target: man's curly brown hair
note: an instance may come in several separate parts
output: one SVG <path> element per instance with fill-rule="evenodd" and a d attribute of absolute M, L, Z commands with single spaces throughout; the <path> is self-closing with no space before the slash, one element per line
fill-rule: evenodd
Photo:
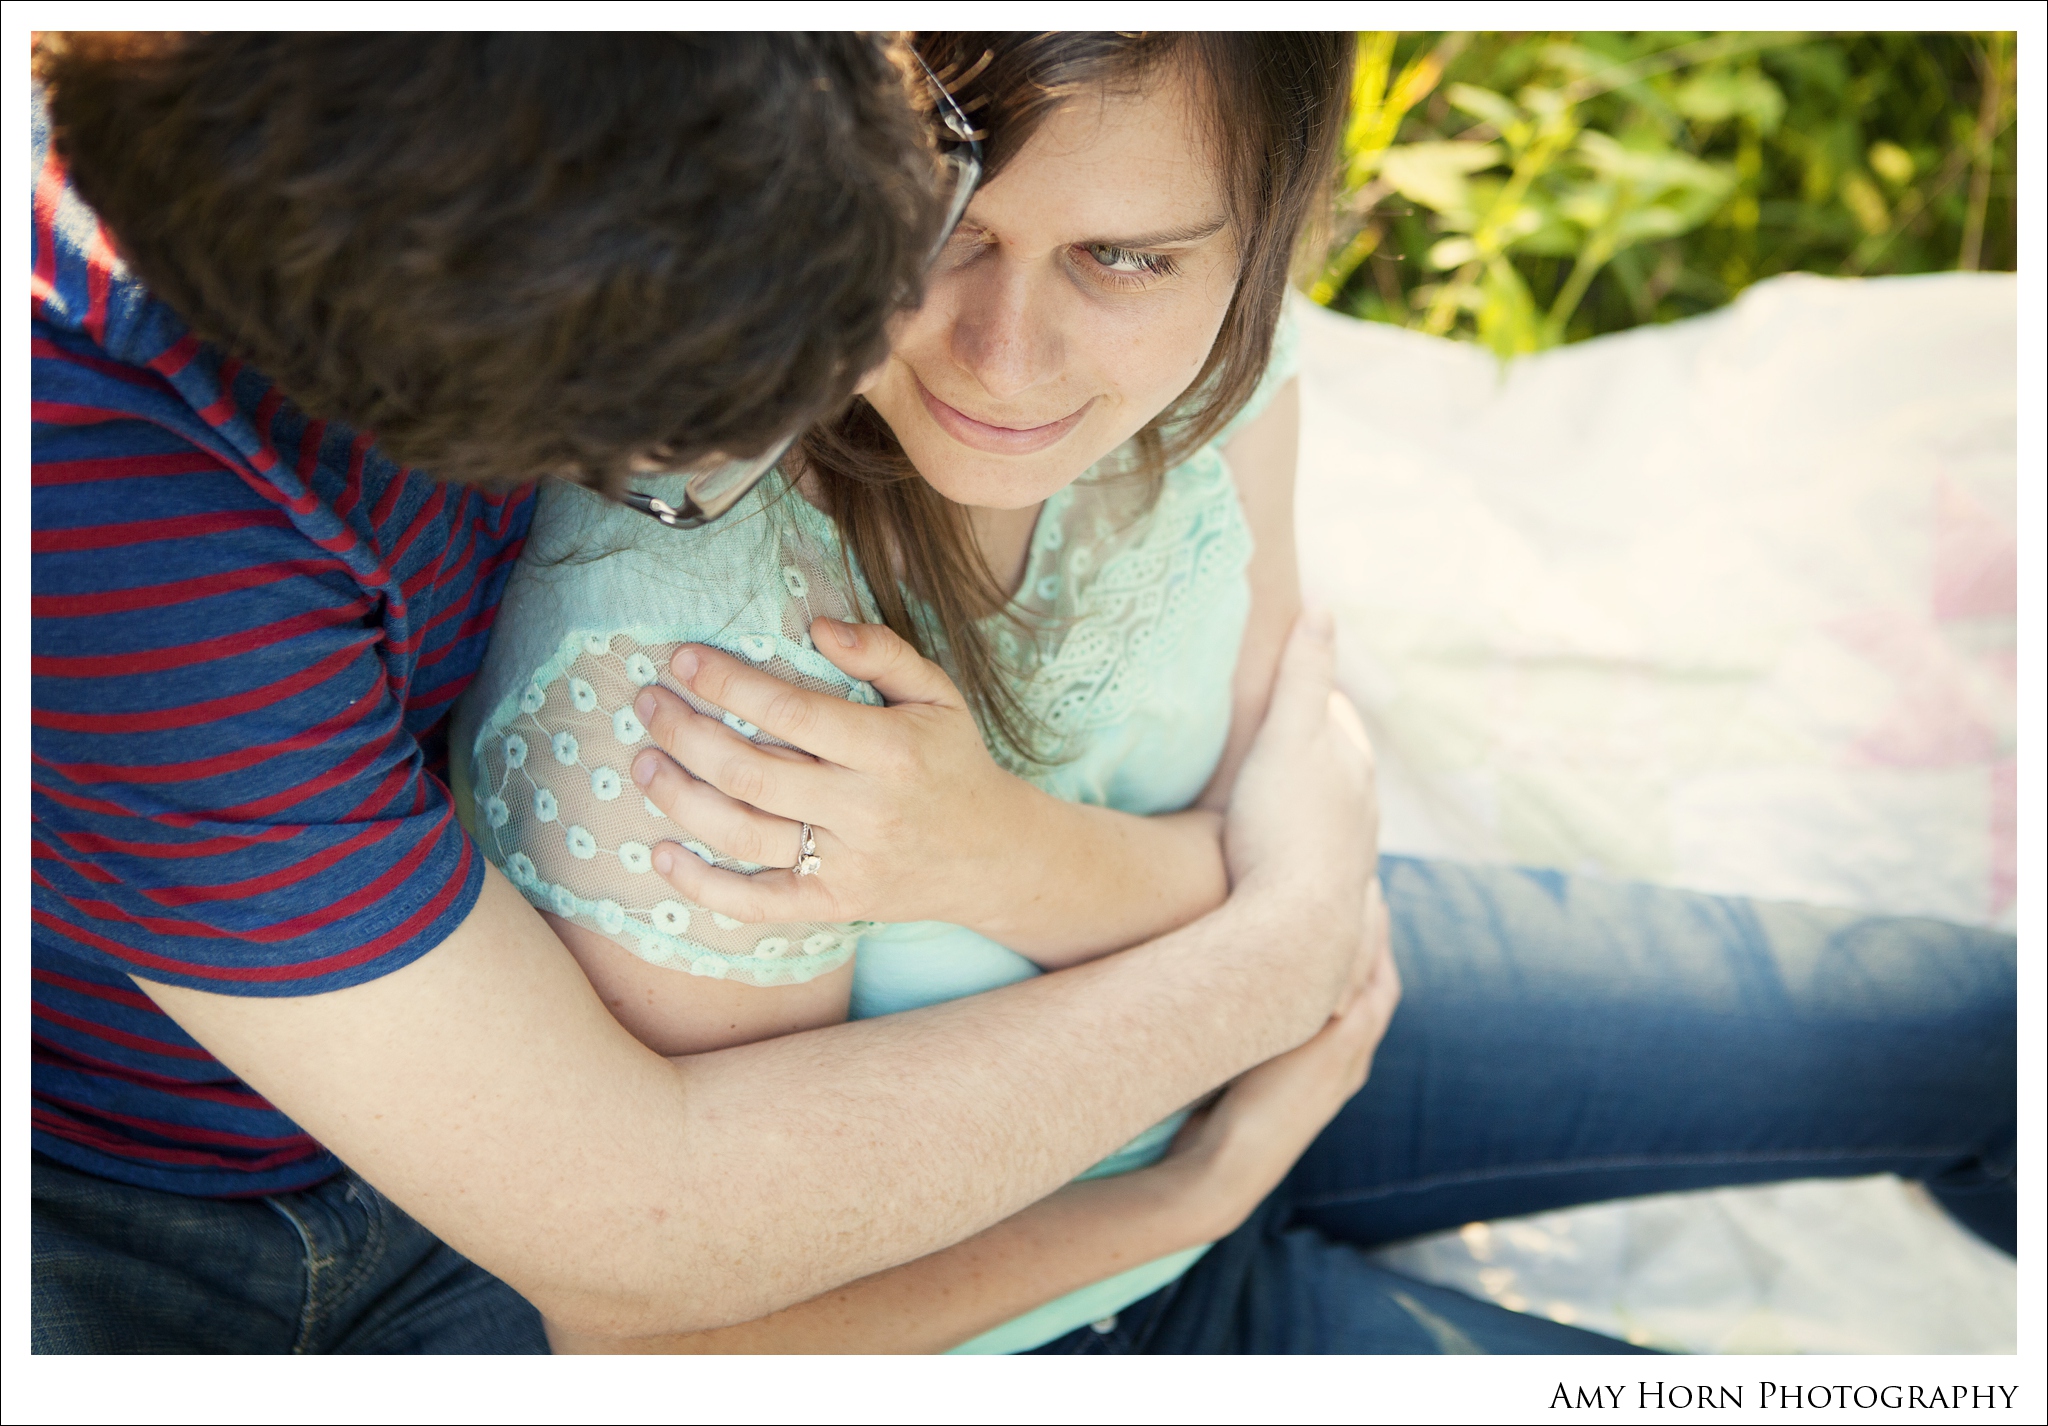
<path fill-rule="evenodd" d="M 930 152 L 888 39 L 860 34 L 95 34 L 44 35 L 36 53 L 60 155 L 132 270 L 203 337 L 259 369 L 308 413 L 370 430 L 391 457 L 446 479 L 495 484 L 549 474 L 614 489 L 639 460 L 754 454 L 839 404 L 885 349 L 886 318 L 920 296 L 922 260 L 937 224 Z"/>

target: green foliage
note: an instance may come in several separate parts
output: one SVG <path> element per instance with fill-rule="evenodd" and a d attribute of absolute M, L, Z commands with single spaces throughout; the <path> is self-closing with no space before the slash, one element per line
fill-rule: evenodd
<path fill-rule="evenodd" d="M 1759 279 L 1792 269 L 1842 275 L 2012 268 L 2016 260 L 2015 47 L 2012 34 L 1896 33 L 1807 35 L 1758 33 L 1370 34 L 1362 34 L 1340 182 L 1336 239 L 1308 287 L 1313 300 L 1354 315 L 1481 341 L 1503 357 L 1716 308 Z"/>

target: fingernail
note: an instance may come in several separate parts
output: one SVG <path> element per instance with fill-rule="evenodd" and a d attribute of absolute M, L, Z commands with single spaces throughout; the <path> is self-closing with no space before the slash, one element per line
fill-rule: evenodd
<path fill-rule="evenodd" d="M 682 683 L 689 684 L 699 670 L 701 663 L 700 657 L 695 650 L 688 648 L 677 650 L 671 661 L 671 669 Z"/>
<path fill-rule="evenodd" d="M 642 724 L 650 723 L 654 718 L 657 710 L 657 700 L 651 691 L 643 691 L 636 699 L 634 705 L 635 711 Z"/>
<path fill-rule="evenodd" d="M 631 770 L 634 781 L 644 788 L 652 783 L 657 772 L 656 757 L 651 753 L 638 758 L 633 762 Z"/>
<path fill-rule="evenodd" d="M 831 629 L 838 643 L 844 648 L 852 649 L 858 645 L 858 635 L 850 625 L 838 620 L 827 618 L 825 621 Z"/>
<path fill-rule="evenodd" d="M 656 850 L 653 857 L 654 866 L 658 872 L 665 876 L 672 873 L 675 865 L 674 854 L 665 846 Z"/>

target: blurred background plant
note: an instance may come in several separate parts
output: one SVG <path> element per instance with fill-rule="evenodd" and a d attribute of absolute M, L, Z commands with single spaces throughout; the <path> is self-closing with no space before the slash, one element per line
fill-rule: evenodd
<path fill-rule="evenodd" d="M 1351 315 L 1483 342 L 1503 358 L 1646 323 L 1667 321 L 1719 307 L 1756 280 L 1794 270 L 1846 276 L 2012 268 L 2016 260 L 2015 47 L 2011 33 L 1366 33 L 1362 37 L 1329 256 L 1306 282 L 1313 300 Z"/>

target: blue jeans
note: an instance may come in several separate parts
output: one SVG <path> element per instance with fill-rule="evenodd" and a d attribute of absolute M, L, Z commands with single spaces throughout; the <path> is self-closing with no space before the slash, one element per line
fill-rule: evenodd
<path fill-rule="evenodd" d="M 1601 1199 L 1785 1179 L 1891 1173 L 1922 1181 L 1959 1221 L 2009 1253 L 2016 1235 L 2016 939 L 1935 922 L 1748 901 L 1529 871 L 1385 857 L 1381 866 L 1405 993 L 1364 1089 L 1336 1118 L 1263 1208 L 1176 1283 L 1119 1314 L 1105 1330 L 1081 1329 L 1039 1350 L 1056 1353 L 1608 1353 L 1634 1350 L 1605 1337 L 1514 1312 L 1375 1266 L 1366 1250 L 1417 1234 Z"/>
<path fill-rule="evenodd" d="M 1174 1284 L 1120 1313 L 1108 1330 L 1080 1329 L 1041 1352 L 1267 1353 L 1598 1353 L 1636 1350 L 1604 1337 L 1514 1312 L 1374 1266 L 1364 1250 L 1424 1232 L 1601 1199 L 1786 1178 L 1894 1173 L 1924 1181 L 1958 1219 L 2009 1252 L 2015 1239 L 2016 953 L 2014 937 L 1937 923 L 1723 898 L 1537 872 L 1387 857 L 1381 864 L 1405 993 L 1367 1082 L 1258 1213 Z M 255 1351 L 460 1352 L 545 1350 L 537 1315 L 507 1288 L 446 1248 L 353 1175 L 274 1199 L 209 1201 L 122 1187 L 38 1160 L 34 1180 L 33 1346 L 39 1351 Z"/>
<path fill-rule="evenodd" d="M 548 1351 L 538 1313 L 508 1287 L 447 1247 L 351 1172 L 302 1191 L 250 1199 L 200 1199 L 123 1185 L 78 1172 L 37 1154 L 32 1169 L 32 1350 L 39 1353 L 540 1353 Z"/>

